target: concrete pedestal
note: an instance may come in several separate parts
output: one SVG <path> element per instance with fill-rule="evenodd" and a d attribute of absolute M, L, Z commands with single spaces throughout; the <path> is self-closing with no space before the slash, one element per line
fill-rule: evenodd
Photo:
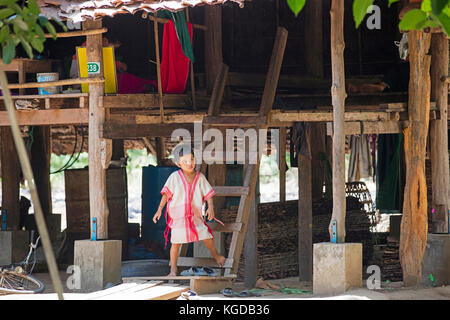
<path fill-rule="evenodd" d="M 313 293 L 323 295 L 332 295 L 341 294 L 352 288 L 357 288 L 362 286 L 362 243 L 317 243 L 313 245 Z"/>
<path fill-rule="evenodd" d="M 101 290 L 109 283 L 118 284 L 121 280 L 121 261 L 122 245 L 121 240 L 102 240 L 98 241 L 84 240 L 75 241 L 74 252 L 74 265 L 80 267 L 81 275 L 81 285 L 80 292 L 89 292 Z"/>
<path fill-rule="evenodd" d="M 450 234 L 427 234 L 427 243 L 422 264 L 422 283 L 425 285 L 450 285 Z M 432 282 L 430 278 L 431 274 L 434 281 Z"/>
<path fill-rule="evenodd" d="M 16 230 L 18 231 L 0 231 L 0 265 L 6 265 L 19 262 L 24 260 L 29 250 L 29 231 Z"/>

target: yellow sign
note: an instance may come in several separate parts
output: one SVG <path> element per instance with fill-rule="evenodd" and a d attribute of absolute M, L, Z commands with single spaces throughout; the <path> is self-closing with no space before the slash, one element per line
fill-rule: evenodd
<path fill-rule="evenodd" d="M 117 84 L 116 71 L 114 51 L 114 47 L 103 47 L 103 70 L 105 81 L 105 93 L 117 93 Z M 93 61 L 87 61 L 87 52 L 85 47 L 77 47 L 77 57 L 78 61 L 80 78 L 87 78 L 91 74 L 100 74 L 100 63 Z M 89 84 L 82 84 L 82 93 L 89 93 Z"/>

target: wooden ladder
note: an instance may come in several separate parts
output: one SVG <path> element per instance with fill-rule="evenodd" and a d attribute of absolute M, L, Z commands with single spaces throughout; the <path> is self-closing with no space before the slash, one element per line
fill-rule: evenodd
<path fill-rule="evenodd" d="M 260 129 L 268 127 L 268 118 L 274 102 L 280 72 L 287 40 L 288 33 L 286 29 L 279 27 L 277 33 L 268 71 L 264 90 L 259 110 L 259 114 L 252 116 L 233 117 L 224 115 L 220 115 L 220 108 L 227 79 L 228 71 L 228 66 L 223 64 L 216 79 L 211 98 L 207 116 L 203 120 L 204 130 L 210 127 L 223 128 L 238 128 L 242 127 Z M 229 196 L 240 197 L 239 205 L 235 222 L 226 224 L 225 227 L 217 223 L 210 225 L 212 231 L 232 233 L 232 238 L 225 264 L 224 265 L 224 277 L 235 277 L 238 271 L 239 261 L 242 251 L 252 204 L 255 194 L 261 156 L 261 152 L 258 152 L 256 164 L 245 164 L 244 169 L 243 186 L 214 186 L 216 196 Z M 218 268 L 214 259 L 210 258 L 184 257 L 180 256 L 178 260 L 178 266 L 184 267 L 193 266 L 206 266 Z M 201 172 L 206 173 L 206 164 L 203 162 L 201 166 Z M 182 246 L 182 255 L 186 250 L 187 246 Z"/>

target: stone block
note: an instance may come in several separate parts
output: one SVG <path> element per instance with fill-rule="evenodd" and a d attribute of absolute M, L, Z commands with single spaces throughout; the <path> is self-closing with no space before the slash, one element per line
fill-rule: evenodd
<path fill-rule="evenodd" d="M 422 283 L 425 285 L 450 285 L 450 234 L 428 234 L 426 247 L 422 264 Z M 430 275 L 432 275 L 433 282 L 432 283 Z"/>
<path fill-rule="evenodd" d="M 325 295 L 332 295 L 341 294 L 352 288 L 357 288 L 362 286 L 362 243 L 317 243 L 313 245 L 313 290 L 314 294 Z"/>
<path fill-rule="evenodd" d="M 6 265 L 23 261 L 28 253 L 29 249 L 29 231 L 15 230 L 17 231 L 0 231 L 0 265 Z"/>
<path fill-rule="evenodd" d="M 75 241 L 74 252 L 74 265 L 80 267 L 81 275 L 80 282 L 81 286 L 77 291 L 84 292 L 90 292 L 104 289 L 107 284 L 110 283 L 116 284 L 121 282 L 121 264 L 122 245 L 121 240 L 101 240 L 97 241 L 87 240 L 80 240 Z"/>

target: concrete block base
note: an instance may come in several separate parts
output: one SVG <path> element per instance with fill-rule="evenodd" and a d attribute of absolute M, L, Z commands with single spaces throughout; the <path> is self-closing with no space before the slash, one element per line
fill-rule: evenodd
<path fill-rule="evenodd" d="M 29 231 L 16 230 L 18 231 L 0 231 L 0 265 L 7 265 L 23 261 L 28 253 L 29 249 Z"/>
<path fill-rule="evenodd" d="M 450 285 L 450 234 L 428 234 L 427 239 L 427 243 L 422 264 L 422 283 L 425 285 Z M 432 274 L 433 282 L 431 280 L 430 276 Z"/>
<path fill-rule="evenodd" d="M 317 243 L 313 245 L 313 293 L 321 295 L 332 295 L 341 294 L 352 288 L 357 288 L 362 286 L 362 243 Z"/>
<path fill-rule="evenodd" d="M 81 275 L 81 287 L 76 291 L 83 292 L 91 292 L 101 290 L 109 283 L 118 284 L 121 280 L 121 261 L 122 245 L 121 240 L 102 240 L 98 241 L 84 240 L 75 241 L 74 250 L 74 265 L 80 267 Z"/>

